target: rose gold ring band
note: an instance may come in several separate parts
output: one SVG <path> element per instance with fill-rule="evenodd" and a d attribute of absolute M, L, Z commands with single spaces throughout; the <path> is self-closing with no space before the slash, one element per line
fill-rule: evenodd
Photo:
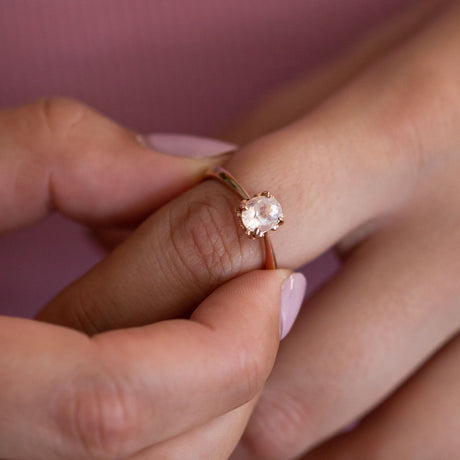
<path fill-rule="evenodd" d="M 263 238 L 265 254 L 265 269 L 277 269 L 277 264 L 273 248 L 268 231 L 275 230 L 284 223 L 284 219 L 280 205 L 270 192 L 257 193 L 251 197 L 244 187 L 225 169 L 219 166 L 213 166 L 206 174 L 204 179 L 216 179 L 225 185 L 237 194 L 242 200 L 239 207 L 235 210 L 241 226 L 247 235 L 252 238 Z M 260 210 L 264 211 L 268 210 L 268 218 L 266 213 L 261 216 L 259 222 L 257 219 L 260 214 Z M 257 222 L 263 223 L 255 228 Z"/>

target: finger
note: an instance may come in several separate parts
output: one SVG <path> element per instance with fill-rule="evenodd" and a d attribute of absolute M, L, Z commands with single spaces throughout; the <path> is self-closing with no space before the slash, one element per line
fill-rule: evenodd
<path fill-rule="evenodd" d="M 148 460 L 152 459 L 185 460 L 207 459 L 218 460 L 227 460 L 230 456 L 243 432 L 255 402 L 255 398 L 247 403 L 230 412 L 226 413 L 202 426 L 189 431 L 179 436 L 155 445 L 139 452 L 130 458 L 130 460 Z"/>
<path fill-rule="evenodd" d="M 321 441 L 335 434 L 377 405 L 409 376 L 460 327 L 460 313 L 457 306 L 460 291 L 456 277 L 445 274 L 458 272 L 458 262 L 450 256 L 460 241 L 460 232 L 454 229 L 460 222 L 454 224 L 438 221 L 430 231 L 421 224 L 427 220 L 405 213 L 405 220 L 373 236 L 352 253 L 343 270 L 328 286 L 311 299 L 300 315 L 290 335 L 281 347 L 276 365 L 249 423 L 237 456 L 238 460 L 263 460 L 296 458 Z M 423 212 L 433 216 L 433 210 L 425 207 Z M 423 248 L 436 248 L 435 252 Z"/>
<path fill-rule="evenodd" d="M 406 9 L 373 29 L 364 38 L 360 36 L 358 41 L 352 44 L 339 55 L 322 65 L 317 69 L 283 86 L 264 98 L 255 108 L 224 131 L 222 137 L 231 140 L 239 145 L 243 145 L 273 131 L 277 130 L 310 112 L 328 97 L 343 86 L 373 62 L 386 54 L 417 31 L 429 19 L 436 13 L 443 1 L 424 0 L 411 5 Z"/>
<path fill-rule="evenodd" d="M 0 222 L 0 232 L 9 230 L 32 223 L 53 210 L 58 210 L 67 216 L 93 225 L 130 224 L 136 223 L 161 204 L 193 185 L 213 162 L 211 158 L 189 159 L 165 155 L 141 144 L 135 134 L 78 102 L 64 99 L 43 99 L 29 105 L 0 111 L 0 180 L 1 188 L 0 211 L 2 218 Z"/>
<path fill-rule="evenodd" d="M 450 101 L 456 97 L 456 84 L 444 84 L 457 79 L 457 63 L 451 59 L 460 43 L 457 21 L 460 14 L 458 8 L 451 11 L 395 54 L 381 61 L 307 117 L 246 147 L 233 155 L 227 165 L 239 181 L 253 192 L 269 189 L 282 203 L 287 223 L 272 237 L 280 266 L 295 267 L 309 261 L 364 224 L 385 222 L 418 191 L 417 187 L 435 170 L 441 157 L 449 162 L 451 152 L 456 152 L 458 133 L 456 108 Z M 243 235 L 234 213 L 239 200 L 221 184 L 208 180 L 182 195 L 152 216 L 138 232 L 101 264 L 50 303 L 39 318 L 80 328 L 90 333 L 126 325 L 138 325 L 170 317 L 186 315 L 216 286 L 238 274 L 261 266 L 263 257 L 258 244 Z M 445 34 L 451 38 L 445 43 L 438 38 Z"/>
<path fill-rule="evenodd" d="M 371 63 L 405 40 L 421 27 L 439 8 L 441 1 L 419 1 L 378 27 L 373 28 L 365 37 L 360 39 L 344 52 L 316 70 L 282 87 L 263 99 L 255 108 L 224 131 L 221 137 L 232 141 L 239 145 L 244 145 L 270 132 L 277 130 L 303 116 L 349 81 Z M 111 249 L 122 241 L 131 233 L 127 230 L 117 231 L 99 228 L 93 234 L 97 241 L 105 247 Z"/>
<path fill-rule="evenodd" d="M 287 224 L 273 239 L 279 253 L 278 260 L 281 265 L 296 266 L 305 263 L 347 236 L 369 225 L 375 231 L 419 191 L 417 187 L 438 168 L 441 162 L 454 161 L 459 134 L 455 120 L 460 118 L 458 99 L 457 73 L 460 69 L 459 61 L 451 59 L 460 43 L 459 23 L 460 8 L 456 2 L 426 28 L 392 54 L 382 58 L 306 117 L 249 145 L 232 156 L 226 165 L 243 184 L 251 184 L 252 190 L 269 189 L 282 202 Z"/>
<path fill-rule="evenodd" d="M 364 458 L 387 460 L 398 458 L 427 460 L 436 459 L 456 459 L 460 450 L 460 439 L 458 435 L 460 427 L 458 416 L 460 408 L 460 391 L 458 383 L 460 378 L 460 368 L 458 364 L 460 356 L 460 337 L 457 337 L 444 348 L 413 377 L 389 399 L 363 420 L 355 430 L 328 442 L 304 457 L 304 460 L 326 459 L 337 460 Z"/>
<path fill-rule="evenodd" d="M 117 458 L 127 456 L 148 446 L 187 431 L 246 403 L 258 394 L 271 369 L 278 346 L 281 287 L 289 273 L 285 271 L 256 271 L 233 280 L 216 291 L 201 304 L 192 316 L 191 321 L 173 320 L 141 328 L 110 331 L 90 339 L 74 331 L 37 322 L 3 317 L 0 326 L 2 331 L 1 348 L 9 351 L 0 356 L 0 365 L 3 377 L 0 381 L 1 432 L 0 456 L 8 458 Z M 24 443 L 24 433 L 28 433 L 28 442 Z"/>

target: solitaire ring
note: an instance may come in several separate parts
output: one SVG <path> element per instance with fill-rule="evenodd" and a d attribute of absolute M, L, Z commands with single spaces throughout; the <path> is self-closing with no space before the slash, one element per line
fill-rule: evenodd
<path fill-rule="evenodd" d="M 284 218 L 281 205 L 271 193 L 267 191 L 255 194 L 251 197 L 244 187 L 226 170 L 219 166 L 214 166 L 206 173 L 205 178 L 216 179 L 221 182 L 236 193 L 241 199 L 240 205 L 235 211 L 241 226 L 246 234 L 252 239 L 259 238 L 264 238 L 265 254 L 266 261 L 265 264 L 265 269 L 277 269 L 276 259 L 268 232 L 271 230 L 276 231 L 284 222 Z"/>

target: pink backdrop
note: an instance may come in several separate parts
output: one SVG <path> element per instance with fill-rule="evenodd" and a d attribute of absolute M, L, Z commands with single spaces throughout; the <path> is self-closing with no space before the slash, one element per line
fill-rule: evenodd
<path fill-rule="evenodd" d="M 57 0 L 0 0 L 0 106 L 19 104 L 44 95 L 75 96 L 139 132 L 166 131 L 212 135 L 266 91 L 295 75 L 313 68 L 378 22 L 412 0 L 160 0 L 80 0 L 76 3 Z M 87 239 L 82 228 L 53 215 L 37 226 L 0 238 L 0 313 L 25 316 L 31 315 L 58 290 L 99 260 L 102 255 Z M 335 269 L 333 258 L 330 253 L 306 268 L 311 287 L 317 285 Z"/>

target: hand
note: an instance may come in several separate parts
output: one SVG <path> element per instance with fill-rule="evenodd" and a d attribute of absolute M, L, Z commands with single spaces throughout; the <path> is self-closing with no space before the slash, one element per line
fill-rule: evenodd
<path fill-rule="evenodd" d="M 170 320 L 152 325 L 97 334 L 91 337 L 71 329 L 36 321 L 0 316 L 0 369 L 0 458 L 50 459 L 173 458 L 228 458 L 242 432 L 255 400 L 272 366 L 279 343 L 279 308 L 281 287 L 289 271 L 254 271 L 229 282 L 204 299 L 188 320 Z M 10 230 L 32 222 L 53 208 L 92 225 L 123 226 L 137 220 L 157 203 L 193 182 L 210 160 L 178 160 L 149 150 L 137 142 L 134 135 L 78 103 L 64 100 L 51 100 L 0 112 L 1 229 Z M 107 307 L 114 303 L 127 313 L 136 300 L 106 289 L 95 278 L 93 288 Z M 87 293 L 73 286 L 73 305 L 83 301 Z M 148 293 L 150 282 L 146 277 L 143 292 Z M 137 275 L 124 265 L 124 274 Z"/>
<path fill-rule="evenodd" d="M 458 155 L 460 114 L 457 51 L 460 44 L 460 8 L 457 2 L 444 13 L 371 64 L 306 117 L 247 146 L 229 160 L 227 166 L 241 182 L 255 192 L 268 188 L 283 204 L 287 223 L 273 238 L 280 265 L 293 267 L 306 262 L 338 242 L 346 258 L 341 273 L 310 301 L 281 348 L 275 369 L 258 403 L 238 453 L 241 458 L 287 459 L 299 456 L 369 412 L 356 430 L 330 441 L 304 458 L 454 458 L 458 450 L 457 404 L 458 399 L 459 311 L 458 263 L 454 256 L 460 241 L 458 210 L 460 159 Z M 261 263 L 258 246 L 242 238 L 231 215 L 236 199 L 218 184 L 208 181 L 187 192 L 150 217 L 138 234 L 112 253 L 112 261 L 136 263 L 130 257 L 137 258 L 138 273 L 148 277 L 157 274 L 148 293 L 140 293 L 129 317 L 113 304 L 110 318 L 85 277 L 76 284 L 87 289 L 89 301 L 66 312 L 61 305 L 71 305 L 72 288 L 64 292 L 48 307 L 56 322 L 72 322 L 97 331 L 129 322 L 148 322 L 164 316 L 162 293 L 164 288 L 177 315 L 183 315 L 216 285 Z M 107 281 L 109 288 L 136 293 L 136 279 L 126 283 L 106 266 L 98 266 L 91 275 Z M 140 260 L 140 253 L 154 245 L 156 258 Z M 157 291 L 161 298 L 151 310 L 141 298 L 152 298 Z M 181 288 L 172 293 L 175 278 L 182 280 Z"/>

